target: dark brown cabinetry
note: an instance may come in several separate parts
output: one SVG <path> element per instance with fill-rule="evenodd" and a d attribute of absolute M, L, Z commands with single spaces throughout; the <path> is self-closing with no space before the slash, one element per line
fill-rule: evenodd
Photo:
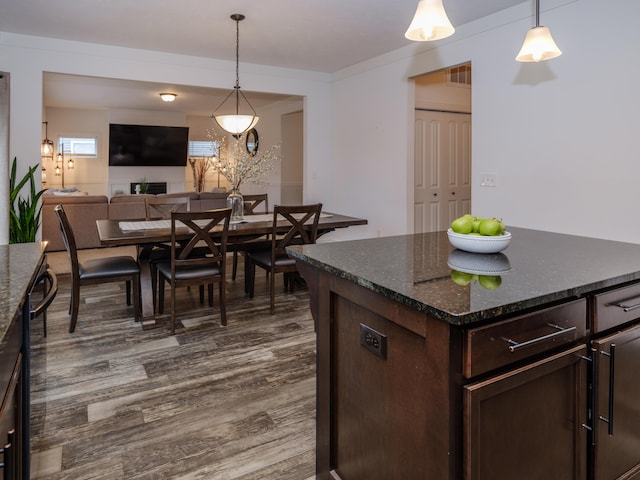
<path fill-rule="evenodd" d="M 449 325 L 331 275 L 306 273 L 318 295 L 317 316 L 331 321 L 318 322 L 318 478 L 340 480 L 414 479 L 493 480 L 497 478 L 580 480 L 605 480 L 638 478 L 640 458 L 640 384 L 633 377 L 640 369 L 640 325 L 611 333 L 610 321 L 599 339 L 587 326 L 595 323 L 598 301 L 596 295 L 566 302 L 470 328 Z M 614 402 L 614 436 L 609 436 L 607 422 L 599 419 L 593 428 L 592 405 L 597 408 L 596 415 L 608 420 L 610 397 Z M 615 361 L 614 383 L 610 382 L 611 358 Z M 588 317 L 588 304 L 593 303 L 593 318 Z M 384 349 L 371 348 L 371 343 L 384 344 Z M 626 326 L 633 323 L 633 316 L 623 319 Z M 377 341 L 366 344 L 367 335 Z M 590 427 L 595 434 L 592 449 Z M 596 397 L 591 398 L 594 382 Z"/>
<path fill-rule="evenodd" d="M 29 425 L 30 408 L 29 371 L 29 330 L 31 313 L 30 293 L 38 277 L 38 273 L 43 270 L 46 260 L 42 252 L 42 245 L 35 244 L 17 244 L 0 246 L 0 292 L 3 308 L 0 312 L 0 447 L 1 451 L 0 456 L 0 480 L 28 480 L 30 476 Z"/>
<path fill-rule="evenodd" d="M 565 480 L 586 479 L 586 432 L 582 425 L 586 416 L 587 391 L 586 386 L 586 347 L 580 346 L 481 382 L 465 387 L 465 403 L 464 478 L 468 480 L 522 479 L 527 478 Z"/>
<path fill-rule="evenodd" d="M 631 320 L 640 319 L 640 285 L 633 285 L 622 289 L 617 289 L 596 296 L 595 309 L 595 333 L 599 334 L 592 340 L 593 374 L 593 396 L 592 401 L 593 419 L 590 445 L 592 452 L 591 461 L 594 480 L 633 479 L 640 479 L 640 383 L 639 379 L 640 365 L 640 325 L 625 326 Z"/>
<path fill-rule="evenodd" d="M 499 288 L 490 290 L 473 283 L 462 285 L 452 281 L 449 260 L 452 252 L 445 232 L 312 245 L 289 249 L 311 291 L 311 308 L 317 328 L 317 437 L 316 478 L 324 480 L 494 480 L 499 479 L 640 480 L 640 245 L 515 228 L 507 254 L 511 267 Z M 473 256 L 478 271 L 492 267 L 492 257 Z"/>

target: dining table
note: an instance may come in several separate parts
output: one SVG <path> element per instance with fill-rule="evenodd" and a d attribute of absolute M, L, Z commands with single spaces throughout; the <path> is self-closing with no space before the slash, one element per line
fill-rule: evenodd
<path fill-rule="evenodd" d="M 154 305 L 154 295 L 149 256 L 153 246 L 171 241 L 171 219 L 129 219 L 125 220 L 111 219 L 98 219 L 96 223 L 101 246 L 137 246 L 138 262 L 140 267 L 141 297 L 141 324 L 144 329 L 157 327 Z M 228 232 L 227 243 L 240 250 L 243 244 L 254 245 L 257 239 L 265 238 L 265 245 L 270 245 L 270 240 L 266 240 L 268 235 L 273 232 L 273 213 L 246 215 L 242 220 L 230 222 Z M 338 229 L 368 224 L 366 219 L 328 212 L 322 212 L 318 224 L 318 237 Z M 176 240 L 186 239 L 190 236 L 188 227 L 177 227 L 176 232 Z M 286 233 L 290 227 L 290 222 L 283 220 L 277 222 L 276 227 L 278 233 Z M 210 232 L 213 237 L 221 233 L 223 227 L 216 227 Z"/>

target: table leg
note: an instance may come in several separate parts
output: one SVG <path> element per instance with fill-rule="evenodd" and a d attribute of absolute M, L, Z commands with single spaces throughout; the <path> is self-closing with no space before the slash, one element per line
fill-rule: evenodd
<path fill-rule="evenodd" d="M 142 329 L 148 329 L 156 327 L 156 321 L 154 309 L 154 296 L 153 285 L 151 275 L 151 268 L 149 258 L 153 246 L 140 246 L 138 254 L 138 261 L 140 268 L 141 297 L 142 319 Z"/>

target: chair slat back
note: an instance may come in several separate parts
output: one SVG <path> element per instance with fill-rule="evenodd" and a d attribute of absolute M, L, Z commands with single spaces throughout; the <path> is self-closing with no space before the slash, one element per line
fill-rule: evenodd
<path fill-rule="evenodd" d="M 54 209 L 56 215 L 58 219 L 64 244 L 69 256 L 71 264 L 71 273 L 76 276 L 79 275 L 79 265 L 77 251 L 77 246 L 73 230 L 67 216 L 62 204 L 58 204 Z"/>
<path fill-rule="evenodd" d="M 253 215 L 257 213 L 256 208 L 262 205 L 264 209 L 263 213 L 268 213 L 268 194 L 255 194 L 243 195 L 244 203 L 244 214 Z"/>
<path fill-rule="evenodd" d="M 222 269 L 224 270 L 229 225 L 231 213 L 231 208 L 192 212 L 179 212 L 175 211 L 171 213 L 171 254 L 172 272 L 175 273 L 175 268 L 220 263 Z M 186 226 L 190 231 L 191 237 L 186 241 L 177 239 L 176 231 Z M 216 233 L 217 242 L 212 238 L 211 232 L 221 224 L 220 231 Z M 206 256 L 202 254 L 203 243 L 207 248 Z"/>
<path fill-rule="evenodd" d="M 316 242 L 317 236 L 318 224 L 322 207 L 321 203 L 316 204 L 293 206 L 283 206 L 275 205 L 274 210 L 272 241 L 272 256 L 285 255 L 285 247 L 294 244 L 311 244 Z M 283 219 L 291 225 L 289 229 L 284 235 L 276 233 L 278 229 L 277 223 Z"/>
<path fill-rule="evenodd" d="M 171 219 L 171 213 L 175 211 L 190 211 L 190 197 L 146 197 L 145 202 L 146 220 L 157 219 Z"/>

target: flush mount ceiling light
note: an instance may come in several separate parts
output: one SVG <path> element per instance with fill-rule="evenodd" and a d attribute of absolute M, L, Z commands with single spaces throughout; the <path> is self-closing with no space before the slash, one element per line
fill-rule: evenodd
<path fill-rule="evenodd" d="M 536 26 L 530 29 L 527 33 L 521 49 L 516 58 L 518 62 L 538 62 L 554 58 L 560 56 L 562 53 L 554 41 L 550 31 L 547 27 L 540 26 L 539 19 L 539 0 L 536 0 Z"/>
<path fill-rule="evenodd" d="M 410 40 L 417 41 L 432 41 L 445 38 L 453 34 L 455 30 L 448 18 L 443 6 L 442 0 L 420 0 L 417 7 L 414 17 L 409 27 L 405 33 L 405 37 Z"/>
<path fill-rule="evenodd" d="M 241 90 L 239 84 L 239 22 L 246 17 L 241 14 L 233 14 L 230 18 L 236 22 L 236 82 L 234 88 L 217 108 L 212 116 L 220 127 L 227 132 L 237 136 L 242 134 L 254 127 L 257 123 L 259 118 L 255 111 Z M 228 99 L 234 95 L 235 100 L 235 113 L 231 113 L 225 112 L 221 109 Z M 252 113 L 250 114 L 240 114 L 240 98 L 242 97 Z"/>
<path fill-rule="evenodd" d="M 164 102 L 172 102 L 176 99 L 177 95 L 178 94 L 170 93 L 160 93 L 159 95 Z"/>
<path fill-rule="evenodd" d="M 45 137 L 42 141 L 41 146 L 41 156 L 44 158 L 48 158 L 52 159 L 53 157 L 54 146 L 52 141 L 48 139 L 48 122 L 42 122 L 45 126 Z"/>

